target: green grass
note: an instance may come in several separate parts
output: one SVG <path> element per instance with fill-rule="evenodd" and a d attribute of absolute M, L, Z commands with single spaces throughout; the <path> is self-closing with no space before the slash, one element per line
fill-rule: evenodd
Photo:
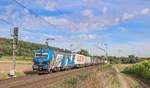
<path fill-rule="evenodd" d="M 74 88 L 74 86 L 78 84 L 79 85 L 83 80 L 87 79 L 90 75 L 94 74 L 94 72 L 90 72 L 86 73 L 83 73 L 74 77 L 70 79 L 66 79 L 63 81 L 61 81 L 63 82 L 58 85 L 53 86 L 52 88 Z"/>
<path fill-rule="evenodd" d="M 28 57 L 20 56 L 16 56 L 16 59 L 19 60 L 32 59 L 34 58 L 32 57 Z M 13 56 L 2 56 L 0 60 L 12 60 Z"/>
<path fill-rule="evenodd" d="M 16 56 L 16 63 L 19 64 L 33 64 L 33 59 L 31 57 L 27 57 L 25 58 L 22 56 Z M 13 63 L 12 62 L 12 58 L 14 57 L 10 56 L 2 56 L 4 57 L 0 58 L 0 63 L 7 64 Z"/>
<path fill-rule="evenodd" d="M 9 73 L 0 73 L 0 80 L 6 79 L 11 77 L 10 76 Z M 23 72 L 18 72 L 20 73 L 16 72 L 16 76 L 23 76 L 27 75 Z"/>
<path fill-rule="evenodd" d="M 16 61 L 16 64 L 21 64 L 32 65 L 34 63 L 30 61 Z M 12 61 L 0 61 L 1 64 L 12 64 Z"/>
<path fill-rule="evenodd" d="M 105 88 L 103 87 L 112 88 L 120 88 L 120 85 L 119 80 L 116 73 L 115 69 L 114 68 L 113 69 L 111 65 L 107 65 L 99 68 L 95 71 L 91 72 L 83 73 L 72 78 L 64 80 L 58 84 L 53 86 L 53 87 L 50 88 L 81 88 L 86 85 L 88 85 L 84 88 L 88 87 L 86 88 Z"/>
<path fill-rule="evenodd" d="M 0 80 L 4 79 L 9 78 L 9 75 L 6 73 L 0 73 Z"/>

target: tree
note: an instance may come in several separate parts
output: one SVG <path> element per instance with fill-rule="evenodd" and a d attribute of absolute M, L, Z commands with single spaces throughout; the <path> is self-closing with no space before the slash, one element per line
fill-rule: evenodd
<path fill-rule="evenodd" d="M 128 55 L 129 58 L 135 58 L 135 55 Z"/>
<path fill-rule="evenodd" d="M 76 53 L 87 56 L 90 56 L 87 50 L 82 49 L 78 52 Z"/>
<path fill-rule="evenodd" d="M 45 45 L 28 42 L 20 41 L 19 42 L 17 46 L 17 49 L 16 56 L 33 57 L 35 50 L 40 49 L 47 49 L 47 46 Z M 0 38 L 0 56 L 12 56 L 12 49 L 13 51 L 12 46 L 12 42 L 13 40 L 12 39 Z M 64 52 L 68 53 L 72 51 L 67 50 L 67 49 L 64 51 L 64 50 L 59 48 L 53 47 L 50 46 L 50 49 L 59 50 L 60 52 Z"/>
<path fill-rule="evenodd" d="M 130 55 L 128 56 L 129 60 L 128 63 L 136 63 L 136 59 L 135 55 Z"/>
<path fill-rule="evenodd" d="M 0 59 L 3 55 L 3 54 L 0 50 Z"/>
<path fill-rule="evenodd" d="M 108 56 L 108 60 L 109 60 L 111 64 L 116 64 L 120 63 L 120 60 L 115 56 Z"/>

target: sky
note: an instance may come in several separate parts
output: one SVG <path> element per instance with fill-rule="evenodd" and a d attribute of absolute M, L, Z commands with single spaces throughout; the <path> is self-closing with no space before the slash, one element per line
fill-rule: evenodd
<path fill-rule="evenodd" d="M 108 54 L 111 56 L 127 56 L 131 54 L 141 57 L 150 57 L 150 1 L 148 0 L 16 0 L 29 9 L 24 8 L 16 3 L 15 0 L 0 0 L 0 37 L 8 38 L 12 38 L 11 35 L 11 30 L 18 25 L 19 29 L 19 40 L 27 41 L 36 43 L 45 44 L 45 40 L 48 38 L 55 38 L 55 41 L 49 41 L 49 45 L 65 49 L 72 49 L 76 48 L 76 52 L 81 49 L 87 49 L 91 55 L 105 55 L 105 53 L 97 47 L 105 48 L 104 44 L 108 44 Z M 5 20 L 9 22 L 9 24 L 3 21 L 1 20 Z"/>

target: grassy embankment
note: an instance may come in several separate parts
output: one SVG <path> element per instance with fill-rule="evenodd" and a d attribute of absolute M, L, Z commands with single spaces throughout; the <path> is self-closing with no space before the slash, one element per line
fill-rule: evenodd
<path fill-rule="evenodd" d="M 150 60 L 146 61 L 144 61 L 130 66 L 126 67 L 124 71 L 123 72 L 131 75 L 137 78 L 138 78 L 143 81 L 149 84 L 150 84 Z"/>
<path fill-rule="evenodd" d="M 120 84 L 117 76 L 116 70 L 110 65 L 106 65 L 106 66 L 101 67 L 95 71 L 86 73 L 83 73 L 74 77 L 70 79 L 67 79 L 61 82 L 61 83 L 54 86 L 51 88 L 120 88 Z"/>

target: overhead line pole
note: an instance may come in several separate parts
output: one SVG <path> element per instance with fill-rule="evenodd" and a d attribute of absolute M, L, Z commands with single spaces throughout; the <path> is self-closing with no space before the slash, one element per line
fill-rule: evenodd
<path fill-rule="evenodd" d="M 105 48 L 105 49 L 102 48 L 96 45 L 97 48 L 105 52 L 106 59 L 108 60 L 108 44 L 104 44 Z"/>
<path fill-rule="evenodd" d="M 106 57 L 108 57 L 108 45 L 106 44 L 104 44 L 106 49 L 105 52 L 106 50 Z"/>
<path fill-rule="evenodd" d="M 13 55 L 12 68 L 10 71 L 10 76 L 15 77 L 16 77 L 15 73 L 16 63 L 16 48 L 18 40 L 18 27 L 15 27 L 13 31 Z"/>
<path fill-rule="evenodd" d="M 56 40 L 53 38 L 47 38 L 45 43 L 46 43 L 48 50 L 49 48 L 48 42 L 51 40 Z"/>

